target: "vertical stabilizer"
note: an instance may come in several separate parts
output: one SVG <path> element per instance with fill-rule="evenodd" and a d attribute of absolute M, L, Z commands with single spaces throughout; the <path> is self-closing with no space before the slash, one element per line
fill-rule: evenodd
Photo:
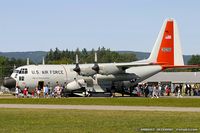
<path fill-rule="evenodd" d="M 183 59 L 182 52 L 179 35 L 178 28 L 175 20 L 173 19 L 169 19 L 165 20 L 160 31 L 157 39 L 154 46 L 149 58 L 148 57 L 148 61 L 155 63 L 159 63 L 164 65 L 173 66 L 183 66 L 184 64 Z"/>

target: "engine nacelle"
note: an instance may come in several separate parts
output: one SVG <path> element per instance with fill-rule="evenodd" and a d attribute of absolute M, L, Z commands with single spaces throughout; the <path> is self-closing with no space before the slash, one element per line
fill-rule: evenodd
<path fill-rule="evenodd" d="M 85 76 L 92 76 L 96 74 L 97 72 L 90 67 L 85 67 L 87 68 L 80 68 L 80 75 Z"/>
<path fill-rule="evenodd" d="M 77 80 L 75 78 L 75 80 L 67 84 L 67 90 L 74 91 L 72 90 L 77 90 L 83 87 L 86 87 L 86 83 L 85 80 L 81 79 Z"/>
<path fill-rule="evenodd" d="M 99 70 L 99 74 L 106 75 L 108 75 L 113 74 L 113 75 L 117 74 L 124 73 L 124 71 L 116 66 L 114 65 L 103 65 L 105 66 L 100 66 Z"/>

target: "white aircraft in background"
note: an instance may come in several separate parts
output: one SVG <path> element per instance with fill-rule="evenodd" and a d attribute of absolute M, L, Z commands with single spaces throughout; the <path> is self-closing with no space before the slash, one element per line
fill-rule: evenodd
<path fill-rule="evenodd" d="M 5 78 L 3 85 L 8 88 L 13 88 L 18 85 L 22 90 L 26 86 L 33 90 L 37 86 L 41 88 L 46 84 L 49 86 L 54 87 L 58 84 L 65 85 L 68 91 L 75 91 L 84 88 L 88 91 L 99 92 L 106 92 L 106 88 L 111 88 L 113 83 L 121 81 L 125 81 L 129 83 L 136 84 L 168 68 L 185 67 L 184 65 L 178 29 L 175 19 L 166 19 L 163 24 L 160 31 L 152 51 L 148 59 L 133 62 L 125 63 L 110 63 L 98 64 L 96 53 L 95 56 L 95 64 L 78 64 L 78 57 L 76 57 L 76 66 L 72 65 L 36 65 L 27 65 L 16 68 L 9 78 Z"/>

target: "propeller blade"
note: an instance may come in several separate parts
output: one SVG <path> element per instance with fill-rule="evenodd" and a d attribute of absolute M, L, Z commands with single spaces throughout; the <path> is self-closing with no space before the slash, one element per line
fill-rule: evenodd
<path fill-rule="evenodd" d="M 99 66 L 97 60 L 97 53 L 95 52 L 94 67 L 93 65 L 92 69 L 98 73 L 99 73 Z"/>
<path fill-rule="evenodd" d="M 76 53 L 76 64 L 79 64 L 78 55 Z"/>
<path fill-rule="evenodd" d="M 78 55 L 76 53 L 76 65 L 74 69 L 72 69 L 80 75 L 81 68 L 80 70 L 79 64 Z"/>
<path fill-rule="evenodd" d="M 95 51 L 95 58 L 94 62 L 97 63 L 97 53 Z"/>

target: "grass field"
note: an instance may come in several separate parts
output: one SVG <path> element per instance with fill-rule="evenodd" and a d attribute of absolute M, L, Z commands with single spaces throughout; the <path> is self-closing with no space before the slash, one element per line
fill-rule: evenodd
<path fill-rule="evenodd" d="M 34 133 L 42 132 L 71 132 L 102 133 L 114 133 L 118 132 L 129 133 L 141 132 L 141 129 L 145 129 L 149 128 L 154 131 L 160 129 L 164 129 L 168 128 L 174 132 L 176 132 L 176 129 L 192 129 L 199 130 L 195 132 L 200 132 L 200 113 L 184 112 L 170 112 L 146 111 L 111 111 L 89 110 L 75 110 L 53 109 L 10 109 L 0 108 L 0 133 L 21 132 L 36 132 Z M 58 98 L 42 99 L 22 98 L 18 99 L 14 98 L 0 98 L 0 104 L 49 104 L 72 105 L 116 105 L 139 106 L 155 106 L 196 107 L 200 107 L 200 99 L 196 98 L 184 98 L 180 99 L 172 98 L 162 98 L 158 99 L 144 98 L 64 98 L 56 99 Z"/>
<path fill-rule="evenodd" d="M 51 104 L 70 105 L 117 105 L 136 106 L 168 106 L 175 107 L 200 107 L 200 99 L 198 98 L 179 98 L 181 99 L 173 98 L 161 98 L 157 99 L 145 98 L 59 98 L 51 98 L 47 99 L 41 98 L 42 99 L 24 98 L 18 98 L 20 99 L 12 98 L 1 98 L 0 100 L 0 104 Z"/>
<path fill-rule="evenodd" d="M 132 111 L 97 111 L 75 110 L 59 110 L 37 109 L 0 109 L 0 116 L 1 120 L 0 125 L 0 133 L 4 132 L 8 133 L 13 132 L 13 133 L 20 132 L 36 132 L 34 133 L 42 132 L 40 133 L 47 132 L 77 132 L 84 133 L 82 132 L 90 133 L 88 132 L 103 133 L 108 133 L 106 132 L 112 133 L 121 132 L 126 133 L 126 132 L 130 133 L 139 132 L 141 128 L 172 128 L 174 132 L 178 128 L 196 128 L 200 131 L 199 127 L 200 123 L 200 113 L 192 113 L 170 112 L 154 112 Z"/>

